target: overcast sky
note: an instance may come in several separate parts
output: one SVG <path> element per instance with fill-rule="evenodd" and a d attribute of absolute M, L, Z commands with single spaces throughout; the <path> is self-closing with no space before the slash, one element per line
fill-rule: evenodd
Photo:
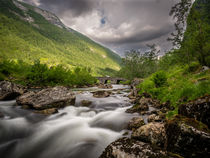
<path fill-rule="evenodd" d="M 63 23 L 72 28 L 86 35 L 92 39 L 108 47 L 116 52 L 121 55 L 127 50 L 136 49 L 143 49 L 145 44 L 151 44 L 156 43 L 161 50 L 163 52 L 171 47 L 166 39 L 174 29 L 173 25 L 173 21 L 169 15 L 170 7 L 175 4 L 176 0 L 22 0 L 29 3 L 50 11 L 54 13 L 61 19 Z"/>

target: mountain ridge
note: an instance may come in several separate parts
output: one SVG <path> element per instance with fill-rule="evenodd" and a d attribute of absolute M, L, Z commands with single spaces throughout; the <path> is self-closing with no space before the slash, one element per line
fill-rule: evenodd
<path fill-rule="evenodd" d="M 80 33 L 64 25 L 58 17 L 54 14 L 39 8 L 30 5 L 25 3 L 14 0 L 0 0 L 1 11 L 0 12 L 0 28 L 1 26 L 0 35 L 1 35 L 0 40 L 0 53 L 0 59 L 23 60 L 30 63 L 40 58 L 41 62 L 48 63 L 49 65 L 58 64 L 63 64 L 69 67 L 75 66 L 92 67 L 94 74 L 107 75 L 103 73 L 107 70 L 111 70 L 115 71 L 120 69 L 121 60 L 120 56 L 116 54 L 109 49 L 104 47 Z"/>

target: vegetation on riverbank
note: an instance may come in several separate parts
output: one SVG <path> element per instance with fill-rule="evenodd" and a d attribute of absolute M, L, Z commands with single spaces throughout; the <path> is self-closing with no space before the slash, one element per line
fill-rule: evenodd
<path fill-rule="evenodd" d="M 50 67 L 46 64 L 40 63 L 40 61 L 39 60 L 35 61 L 32 65 L 26 63 L 22 61 L 11 61 L 5 60 L 1 62 L 0 63 L 0 80 L 10 80 L 16 83 L 29 86 L 50 86 L 63 85 L 73 87 L 71 86 L 78 85 L 76 86 L 92 85 L 96 83 L 96 78 L 91 75 L 91 69 L 77 67 L 73 69 L 73 67 L 71 70 L 62 65 L 52 66 Z"/>
<path fill-rule="evenodd" d="M 157 58 L 158 52 L 156 49 L 152 49 L 144 54 L 134 51 L 124 59 L 124 66 L 121 70 L 119 75 L 128 79 L 139 78 L 144 78 L 144 82 L 140 83 L 138 87 L 140 89 L 139 94 L 146 92 L 152 95 L 153 98 L 157 98 L 162 102 L 170 101 L 171 105 L 175 107 L 175 110 L 168 113 L 168 117 L 177 113 L 178 106 L 182 103 L 195 99 L 207 94 L 210 94 L 210 71 L 208 68 L 210 63 L 210 18 L 209 13 L 210 1 L 196 0 L 191 9 L 191 0 L 182 0 L 181 2 L 176 4 L 172 9 L 170 14 L 175 17 L 177 21 L 175 24 L 176 32 L 169 38 L 173 43 L 175 48 L 159 59 Z M 185 29 L 185 25 L 187 24 L 186 32 Z M 201 68 L 207 69 L 206 71 Z"/>

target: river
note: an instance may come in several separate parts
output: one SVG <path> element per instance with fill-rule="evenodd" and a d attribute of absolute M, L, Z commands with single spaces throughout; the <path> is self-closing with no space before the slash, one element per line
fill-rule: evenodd
<path fill-rule="evenodd" d="M 75 106 L 70 106 L 59 110 L 59 113 L 53 115 L 47 116 L 40 115 L 27 110 L 21 109 L 21 107 L 15 106 L 15 101 L 0 102 L 0 112 L 3 113 L 4 117 L 0 119 L 0 158 L 98 158 L 105 148 L 112 142 L 121 137 L 128 132 L 126 128 L 128 121 L 138 115 L 125 113 L 126 109 L 131 106 L 127 97 L 129 88 L 128 86 L 118 85 L 113 85 L 112 91 L 113 91 L 112 95 L 106 98 L 93 98 L 91 91 L 101 90 L 95 87 L 91 88 L 72 89 L 76 94 L 76 102 Z M 81 106 L 81 100 L 89 100 L 93 103 L 88 107 Z"/>

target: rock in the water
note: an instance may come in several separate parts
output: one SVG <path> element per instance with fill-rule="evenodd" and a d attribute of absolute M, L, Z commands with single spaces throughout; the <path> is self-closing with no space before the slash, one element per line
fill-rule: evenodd
<path fill-rule="evenodd" d="M 4 115 L 0 110 L 0 118 L 3 118 L 4 116 Z"/>
<path fill-rule="evenodd" d="M 0 81 L 0 100 L 12 100 L 21 95 L 24 93 L 24 90 L 22 86 L 6 81 L 2 81 L 1 83 Z"/>
<path fill-rule="evenodd" d="M 101 84 L 97 87 L 99 88 L 106 89 L 110 89 L 114 87 L 110 84 Z"/>
<path fill-rule="evenodd" d="M 163 147 L 166 141 L 166 133 L 165 128 L 163 123 L 157 123 L 153 122 L 155 123 L 150 123 L 143 126 L 142 126 L 136 130 L 132 133 L 132 138 L 134 138 L 145 142 L 150 143 L 153 145 L 161 147 Z"/>
<path fill-rule="evenodd" d="M 133 139 L 125 138 L 121 138 L 116 141 L 110 144 L 105 150 L 99 158 L 171 158 L 174 156 L 169 156 L 166 152 L 159 149 L 156 149 L 152 148 L 149 144 Z M 175 155 L 174 158 L 176 157 Z"/>
<path fill-rule="evenodd" d="M 57 87 L 44 89 L 38 92 L 34 92 L 32 91 L 24 94 L 16 99 L 17 104 L 22 106 L 26 106 L 26 105 L 32 109 L 39 110 L 43 110 L 53 108 L 60 108 L 64 107 L 68 105 L 74 105 L 75 103 L 75 95 L 70 91 L 67 88 L 63 87 L 59 86 L 61 87 Z"/>
<path fill-rule="evenodd" d="M 190 158 L 192 157 L 197 158 L 199 157 L 204 158 L 208 158 L 210 154 L 210 147 L 209 149 L 210 143 L 210 135 L 208 127 L 200 122 L 197 121 L 191 118 L 186 118 L 182 116 L 177 116 L 172 120 L 168 121 L 166 124 L 167 143 L 166 147 L 168 151 L 182 155 L 183 157 Z"/>
<path fill-rule="evenodd" d="M 100 98 L 102 98 L 109 97 L 111 93 L 110 91 L 95 91 L 97 92 L 93 92 L 93 97 Z"/>
<path fill-rule="evenodd" d="M 210 95 L 206 95 L 208 96 L 205 96 L 190 102 L 186 104 L 180 105 L 178 111 L 179 114 L 192 118 L 194 118 L 199 121 L 203 122 L 205 124 L 210 128 Z"/>
<path fill-rule="evenodd" d="M 81 103 L 82 106 L 90 106 L 92 103 L 92 101 L 86 100 L 82 100 Z"/>
<path fill-rule="evenodd" d="M 134 118 L 130 120 L 128 124 L 128 128 L 129 130 L 133 130 L 137 129 L 142 126 L 145 125 L 144 121 L 142 117 L 134 117 Z"/>
<path fill-rule="evenodd" d="M 163 117 L 162 119 L 160 115 L 152 114 L 148 116 L 148 122 L 160 122 L 164 119 Z"/>
<path fill-rule="evenodd" d="M 133 107 L 129 109 L 128 108 L 126 112 L 131 113 L 137 112 L 140 113 L 143 111 L 145 111 L 149 110 L 149 106 L 154 106 L 155 103 L 156 105 L 156 101 L 155 101 L 151 98 L 141 98 L 138 102 L 138 103 L 133 106 Z"/>
<path fill-rule="evenodd" d="M 48 115 L 54 114 L 59 112 L 58 111 L 56 108 L 51 108 L 49 109 L 42 110 L 36 111 L 34 112 L 38 113 Z"/>

